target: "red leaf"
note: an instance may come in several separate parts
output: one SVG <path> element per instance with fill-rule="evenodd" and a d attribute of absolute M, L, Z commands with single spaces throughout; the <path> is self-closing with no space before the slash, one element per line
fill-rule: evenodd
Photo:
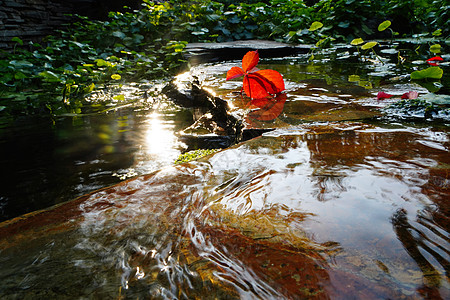
<path fill-rule="evenodd" d="M 226 80 L 230 80 L 244 75 L 244 71 L 239 67 L 232 67 L 227 73 L 227 75 Z"/>
<path fill-rule="evenodd" d="M 383 92 L 378 92 L 377 97 L 377 99 L 384 99 L 393 97 L 393 95 Z"/>
<path fill-rule="evenodd" d="M 271 94 L 277 94 L 281 92 L 285 89 L 285 86 L 284 81 L 280 73 L 274 70 L 267 69 L 265 70 L 261 70 L 254 73 L 255 75 L 260 76 L 265 78 L 265 82 L 267 83 L 266 87 L 267 91 Z"/>
<path fill-rule="evenodd" d="M 252 70 L 258 63 L 259 59 L 259 55 L 258 51 L 248 51 L 244 56 L 242 60 L 242 68 L 245 73 L 246 73 Z"/>
<path fill-rule="evenodd" d="M 418 98 L 418 92 L 412 91 L 408 91 L 410 92 L 404 93 L 401 97 L 401 99 L 414 99 Z"/>
<path fill-rule="evenodd" d="M 270 96 L 270 94 L 274 95 L 279 93 L 285 89 L 283 78 L 279 72 L 272 70 L 261 70 L 256 72 L 246 75 L 244 79 L 244 83 L 243 87 L 245 92 L 247 96 L 253 99 L 265 98 Z"/>
<path fill-rule="evenodd" d="M 439 62 L 443 61 L 443 58 L 439 56 L 436 56 L 431 58 L 427 60 L 426 60 L 429 65 L 433 66 L 437 66 Z"/>
<path fill-rule="evenodd" d="M 247 96 L 253 99 L 257 99 L 269 97 L 270 95 L 265 87 L 264 78 L 259 77 L 253 74 L 249 74 L 244 77 L 243 86 L 243 88 Z"/>

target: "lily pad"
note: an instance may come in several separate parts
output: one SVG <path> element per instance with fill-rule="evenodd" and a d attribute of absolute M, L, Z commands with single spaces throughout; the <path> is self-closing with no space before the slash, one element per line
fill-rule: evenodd
<path fill-rule="evenodd" d="M 432 103 L 442 105 L 446 105 L 450 104 L 450 95 L 447 95 L 430 93 L 422 96 L 421 95 L 421 99 L 425 100 Z"/>
<path fill-rule="evenodd" d="M 434 44 L 430 46 L 430 52 L 437 54 L 441 52 L 441 45 L 439 44 Z"/>
<path fill-rule="evenodd" d="M 443 71 L 441 68 L 433 66 L 426 69 L 422 70 L 415 71 L 411 73 L 411 79 L 414 80 L 434 79 L 441 79 L 443 75 Z"/>

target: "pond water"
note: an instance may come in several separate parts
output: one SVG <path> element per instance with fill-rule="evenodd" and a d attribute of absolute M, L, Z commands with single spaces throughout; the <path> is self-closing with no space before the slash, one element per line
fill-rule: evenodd
<path fill-rule="evenodd" d="M 148 90 L 148 86 L 129 86 L 119 90 L 130 101 L 141 100 L 129 105 L 116 107 L 115 103 L 86 105 L 82 114 L 58 117 L 54 122 L 46 118 L 18 119 L 13 126 L 0 129 L 0 163 L 7 172 L 2 181 L 2 189 L 0 195 L 0 221 L 12 218 L 22 214 L 55 205 L 139 174 L 146 174 L 173 163 L 183 149 L 174 134 L 193 123 L 192 111 L 178 107 L 161 98 L 155 103 L 149 103 L 142 98 L 144 91 Z"/>
<path fill-rule="evenodd" d="M 199 299 L 450 299 L 449 261 L 450 257 L 449 215 L 450 133 L 446 116 L 437 121 L 383 117 L 383 107 L 396 100 L 377 101 L 376 94 L 381 90 L 399 96 L 411 90 L 427 96 L 428 90 L 401 77 L 406 72 L 394 63 L 356 63 L 343 49 L 312 65 L 305 56 L 266 60 L 258 67 L 275 69 L 284 75 L 287 89 L 284 97 L 269 107 L 250 104 L 237 93 L 241 87 L 239 81 L 226 82 L 223 75 L 235 62 L 200 65 L 178 78 L 182 84 L 192 74 L 198 77 L 204 86 L 230 102 L 231 113 L 243 117 L 245 128 L 276 128 L 260 137 L 236 145 L 194 162 L 175 166 L 171 163 L 182 150 L 175 133 L 194 122 L 194 111 L 177 107 L 162 99 L 122 107 L 99 113 L 87 111 L 82 115 L 61 117 L 54 125 L 43 122 L 21 124 L 3 131 L 2 162 L 11 173 L 2 192 L 4 219 L 59 203 L 102 187 L 121 182 L 65 203 L 2 223 L 0 227 L 1 297 L 6 299 L 41 298 Z"/>

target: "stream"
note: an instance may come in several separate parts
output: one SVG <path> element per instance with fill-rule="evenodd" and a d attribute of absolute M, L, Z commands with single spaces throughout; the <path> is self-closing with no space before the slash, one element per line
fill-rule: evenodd
<path fill-rule="evenodd" d="M 195 161 L 174 165 L 174 160 L 187 149 L 180 136 L 196 134 L 193 129 L 201 114 L 198 109 L 178 106 L 161 94 L 163 84 L 150 82 L 126 85 L 110 92 L 123 94 L 128 101 L 126 106 L 111 102 L 99 104 L 94 101 L 81 114 L 61 116 L 53 122 L 39 118 L 16 121 L 15 125 L 1 128 L 1 163 L 7 171 L 0 196 L 0 282 L 0 298 L 5 299 L 431 299 L 450 299 L 450 237 L 449 233 L 450 117 L 444 112 L 437 112 L 432 119 L 427 119 L 420 110 L 407 113 L 391 106 L 404 92 L 415 91 L 421 96 L 447 108 L 449 95 L 431 93 L 424 87 L 409 80 L 392 55 L 384 62 L 360 62 L 345 46 L 317 56 L 317 61 L 310 63 L 307 54 L 263 59 L 257 68 L 278 70 L 283 76 L 287 89 L 274 103 L 251 103 L 239 93 L 242 80 L 225 81 L 225 73 L 233 66 L 240 66 L 240 60 L 199 64 L 174 80 L 180 89 L 188 89 L 193 77 L 210 93 L 227 101 L 231 115 L 241 120 L 244 130 L 261 130 L 261 136 L 245 140 Z M 378 91 L 394 94 L 393 99 L 377 100 Z M 205 137 L 225 135 L 224 130 L 216 127 Z M 91 97 L 108 97 L 108 90 Z M 444 75 L 450 71 L 448 64 L 443 63 Z M 448 85 L 448 74 L 441 84 L 444 88 Z"/>

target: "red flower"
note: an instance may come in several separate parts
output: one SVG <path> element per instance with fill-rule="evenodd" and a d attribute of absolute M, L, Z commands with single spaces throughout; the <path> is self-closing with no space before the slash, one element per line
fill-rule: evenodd
<path fill-rule="evenodd" d="M 377 97 L 378 100 L 389 98 L 393 97 L 393 95 L 383 92 L 378 92 Z"/>
<path fill-rule="evenodd" d="M 250 51 L 242 58 L 242 68 L 238 67 L 232 67 L 227 73 L 226 80 L 230 80 L 244 75 L 243 84 L 243 90 L 247 96 L 253 99 L 257 99 L 271 97 L 281 92 L 285 89 L 284 81 L 280 73 L 276 71 L 268 69 L 266 70 L 258 70 L 256 66 L 259 60 L 259 53 L 256 51 Z"/>
<path fill-rule="evenodd" d="M 443 61 L 443 58 L 439 56 L 434 56 L 436 57 L 433 57 L 427 60 L 427 63 L 432 66 L 436 66 L 441 62 Z"/>

